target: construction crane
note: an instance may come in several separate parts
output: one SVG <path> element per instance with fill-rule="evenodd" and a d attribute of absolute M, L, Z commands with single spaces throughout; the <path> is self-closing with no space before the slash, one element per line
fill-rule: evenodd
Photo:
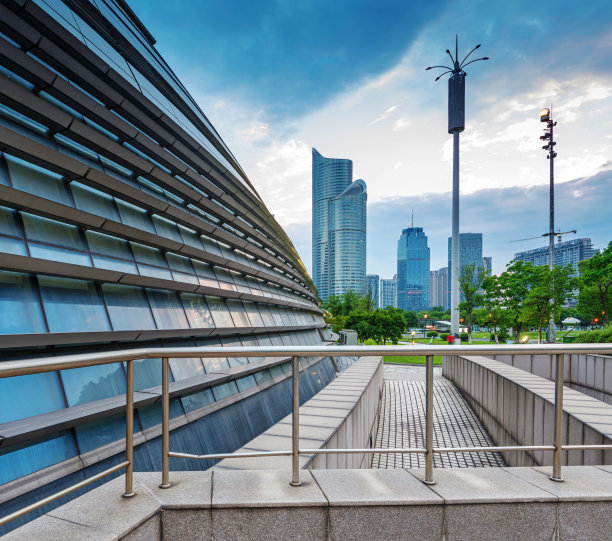
<path fill-rule="evenodd" d="M 576 234 L 577 230 L 573 230 L 566 231 L 564 232 L 558 231 L 553 233 L 553 237 L 554 236 L 558 238 L 558 241 L 560 244 L 562 236 L 566 234 Z M 509 242 L 511 243 L 537 239 L 543 237 L 548 237 L 552 234 L 551 233 L 547 233 L 534 237 L 527 238 L 510 241 Z"/>

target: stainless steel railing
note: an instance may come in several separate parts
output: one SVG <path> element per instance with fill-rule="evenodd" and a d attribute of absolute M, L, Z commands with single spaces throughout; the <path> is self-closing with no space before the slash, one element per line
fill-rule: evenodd
<path fill-rule="evenodd" d="M 515 451 L 553 451 L 552 480 L 561 481 L 561 459 L 563 450 L 612 450 L 612 445 L 562 445 L 563 381 L 564 353 L 612 354 L 612 344 L 570 344 L 528 345 L 445 346 L 422 345 L 380 346 L 310 346 L 151 348 L 2 362 L 0 364 L 0 378 L 120 362 L 127 362 L 126 409 L 126 453 L 124 461 L 83 481 L 0 519 L 1 526 L 125 467 L 125 486 L 123 497 L 133 497 L 133 388 L 134 382 L 133 361 L 151 358 L 162 358 L 162 473 L 161 488 L 170 488 L 169 458 L 210 459 L 253 457 L 292 456 L 291 486 L 300 486 L 299 454 L 385 453 L 424 453 L 426 461 L 424 483 L 433 485 L 434 453 Z M 170 451 L 169 442 L 169 358 L 201 357 L 206 358 L 227 357 L 292 357 L 293 397 L 292 430 L 292 450 L 242 453 L 224 453 L 197 455 Z M 299 448 L 299 357 L 332 356 L 426 356 L 426 448 L 305 449 Z M 552 445 L 470 447 L 433 447 L 433 355 L 491 355 L 495 354 L 551 354 L 556 356 L 554 435 Z"/>

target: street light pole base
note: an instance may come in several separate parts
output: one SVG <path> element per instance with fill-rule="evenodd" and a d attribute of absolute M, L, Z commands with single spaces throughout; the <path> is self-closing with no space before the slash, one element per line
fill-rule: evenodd
<path fill-rule="evenodd" d="M 291 480 L 290 485 L 296 487 L 301 486 L 301 481 L 292 481 Z"/>
<path fill-rule="evenodd" d="M 171 487 L 173 485 L 170 483 L 163 483 L 159 485 L 159 488 L 163 489 L 167 489 Z"/>
<path fill-rule="evenodd" d="M 427 485 L 435 485 L 436 483 L 435 481 L 431 480 L 432 481 L 427 480 L 423 480 L 423 483 Z"/>
<path fill-rule="evenodd" d="M 554 481 L 555 482 L 564 482 L 564 479 L 561 477 L 557 478 L 553 476 L 550 476 L 550 480 Z"/>
<path fill-rule="evenodd" d="M 135 492 L 132 492 L 128 493 L 124 493 L 122 496 L 122 497 L 127 499 L 132 497 L 135 496 Z"/>

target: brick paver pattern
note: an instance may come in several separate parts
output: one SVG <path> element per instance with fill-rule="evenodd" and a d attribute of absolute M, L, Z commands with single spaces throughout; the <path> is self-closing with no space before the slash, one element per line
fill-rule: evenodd
<path fill-rule="evenodd" d="M 425 447 L 425 381 L 420 377 L 414 378 L 422 381 L 411 381 L 406 378 L 386 379 L 397 375 L 386 370 L 381 407 L 381 413 L 375 447 L 384 448 L 396 448 Z M 480 421 L 452 383 L 439 376 L 434 379 L 434 447 L 458 447 L 493 446 L 494 444 Z M 505 465 L 502 455 L 496 452 L 481 452 L 477 453 L 434 453 L 434 467 L 500 467 Z M 374 454 L 372 468 L 425 468 L 425 455 L 421 453 L 407 453 L 405 454 Z"/>

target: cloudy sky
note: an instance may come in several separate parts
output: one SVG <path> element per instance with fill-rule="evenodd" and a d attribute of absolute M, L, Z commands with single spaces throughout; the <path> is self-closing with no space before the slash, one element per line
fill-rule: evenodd
<path fill-rule="evenodd" d="M 538 110 L 552 104 L 556 127 L 556 226 L 563 231 L 577 229 L 579 233 L 564 238 L 591 237 L 595 246 L 603 249 L 612 237 L 612 8 L 607 0 L 540 2 L 517 0 L 506 2 L 477 1 L 335 0 L 225 0 L 189 1 L 129 0 L 132 7 L 157 39 L 157 47 L 226 141 L 279 223 L 286 228 L 307 267 L 311 269 L 311 147 L 315 147 L 325 156 L 353 159 L 355 178 L 363 178 L 368 186 L 368 272 L 390 278 L 396 269 L 396 243 L 414 208 L 414 223 L 429 235 L 432 269 L 447 265 L 447 238 L 451 228 L 452 136 L 447 134 L 447 80 L 434 81 L 436 74 L 423 68 L 436 64 L 447 64 L 446 48 L 452 48 L 458 32 L 460 56 L 481 42 L 480 54 L 492 59 L 469 66 L 466 82 L 466 129 L 461 136 L 461 232 L 483 232 L 485 255 L 493 256 L 494 271 L 501 272 L 515 252 L 546 245 L 546 239 L 510 243 L 548 231 L 548 162 L 541 147 Z"/>

